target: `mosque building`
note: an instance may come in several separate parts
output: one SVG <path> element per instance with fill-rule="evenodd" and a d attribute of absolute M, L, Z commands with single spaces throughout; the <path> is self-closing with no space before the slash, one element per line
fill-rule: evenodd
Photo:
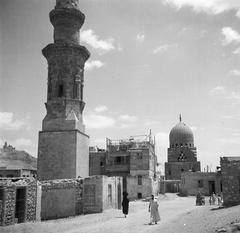
<path fill-rule="evenodd" d="M 200 171 L 200 163 L 197 159 L 197 149 L 194 144 L 194 136 L 192 131 L 190 127 L 185 124 L 182 120 L 181 114 L 179 118 L 179 123 L 174 126 L 171 130 L 169 136 L 168 160 L 165 164 L 165 180 L 180 180 L 182 172 L 190 171 L 194 172 L 196 171 Z"/>

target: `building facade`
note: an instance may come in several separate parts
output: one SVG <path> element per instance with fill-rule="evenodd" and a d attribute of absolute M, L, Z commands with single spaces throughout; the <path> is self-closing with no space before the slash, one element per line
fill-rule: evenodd
<path fill-rule="evenodd" d="M 123 190 L 128 192 L 130 199 L 134 199 L 146 197 L 157 193 L 159 189 L 159 184 L 156 178 L 156 174 L 157 158 L 155 152 L 155 143 L 150 132 L 149 135 L 131 137 L 128 139 L 113 140 L 109 139 L 106 140 L 106 150 L 90 150 L 90 174 L 97 175 L 96 173 L 103 175 L 104 174 L 108 176 L 119 176 L 123 178 Z"/>
<path fill-rule="evenodd" d="M 223 189 L 221 171 L 217 171 L 219 172 L 184 172 L 181 177 L 180 190 L 181 194 L 186 195 L 196 195 L 199 190 L 202 194 L 207 195 L 212 195 L 212 193 L 219 194 L 221 194 Z"/>
<path fill-rule="evenodd" d="M 79 2 L 76 0 L 68 1 L 56 0 L 56 7 L 49 13 L 50 20 L 54 28 L 54 43 L 48 45 L 41 51 L 48 62 L 48 83 L 46 109 L 47 113 L 42 124 L 42 129 L 39 133 L 38 158 L 38 180 L 46 180 L 68 178 L 85 177 L 89 175 L 89 136 L 85 134 L 85 127 L 82 120 L 82 115 L 85 104 L 83 100 L 84 72 L 84 65 L 90 54 L 87 49 L 79 44 L 79 40 L 80 28 L 84 22 L 85 16 L 79 9 Z"/>
<path fill-rule="evenodd" d="M 220 161 L 222 177 L 223 195 L 223 202 L 224 206 L 228 206 L 235 205 L 240 203 L 240 157 L 221 157 Z"/>
<path fill-rule="evenodd" d="M 180 115 L 179 123 L 172 128 L 169 135 L 169 141 L 168 156 L 167 161 L 165 164 L 165 180 L 181 180 L 181 175 L 183 172 L 194 171 L 200 171 L 200 163 L 197 159 L 197 150 L 194 144 L 194 136 L 191 128 L 186 125 L 182 120 Z"/>

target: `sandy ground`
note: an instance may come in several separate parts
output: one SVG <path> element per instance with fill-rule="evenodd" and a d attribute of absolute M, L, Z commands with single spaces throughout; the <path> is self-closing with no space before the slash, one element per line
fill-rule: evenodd
<path fill-rule="evenodd" d="M 240 221 L 240 206 L 220 209 L 216 206 L 195 206 L 195 197 L 179 197 L 173 194 L 168 194 L 165 196 L 159 196 L 159 209 L 161 220 L 157 225 L 148 225 L 149 220 L 148 203 L 143 201 L 130 202 L 130 208 L 128 218 L 124 218 L 120 210 L 108 210 L 100 214 L 95 214 L 48 221 L 42 222 L 17 224 L 12 226 L 0 227 L 0 232 L 3 233 L 131 233 L 153 233 L 157 232 L 166 233 L 212 233 L 232 222 Z"/>

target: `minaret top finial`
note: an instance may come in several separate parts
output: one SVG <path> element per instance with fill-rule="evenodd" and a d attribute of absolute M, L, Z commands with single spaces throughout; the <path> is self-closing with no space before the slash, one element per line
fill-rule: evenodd
<path fill-rule="evenodd" d="M 179 116 L 179 121 L 182 122 L 182 117 L 180 113 Z"/>

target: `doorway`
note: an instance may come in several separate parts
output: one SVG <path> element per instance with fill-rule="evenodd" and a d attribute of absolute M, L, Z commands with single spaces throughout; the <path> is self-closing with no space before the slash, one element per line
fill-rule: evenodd
<path fill-rule="evenodd" d="M 213 194 L 211 193 L 216 193 L 215 186 L 215 181 L 208 181 L 209 191 L 209 195 Z"/>
<path fill-rule="evenodd" d="M 25 217 L 26 201 L 26 188 L 24 187 L 20 187 L 22 188 L 17 188 L 16 191 L 16 195 L 15 212 L 15 218 L 19 219 L 18 220 L 18 224 L 19 223 L 25 222 Z"/>
<path fill-rule="evenodd" d="M 118 209 L 121 209 L 121 194 L 122 196 L 121 191 L 121 185 L 122 184 L 118 183 Z"/>

